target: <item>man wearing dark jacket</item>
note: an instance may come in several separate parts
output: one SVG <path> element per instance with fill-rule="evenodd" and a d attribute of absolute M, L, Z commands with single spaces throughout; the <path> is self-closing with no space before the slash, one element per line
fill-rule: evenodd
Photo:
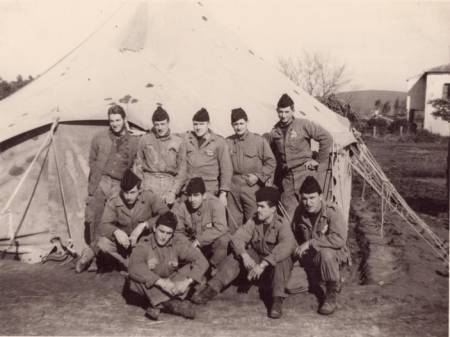
<path fill-rule="evenodd" d="M 307 273 L 310 281 L 317 281 L 313 278 L 318 278 L 321 282 L 325 283 L 326 289 L 325 299 L 319 309 L 319 313 L 326 315 L 332 314 L 336 308 L 336 297 L 341 288 L 340 265 L 348 262 L 349 256 L 348 249 L 346 245 L 348 230 L 348 226 L 341 213 L 338 205 L 325 202 L 322 198 L 322 191 L 316 179 L 309 175 L 305 180 L 300 190 L 301 202 L 295 212 L 293 222 L 293 231 L 299 246 L 296 248 L 295 255 Z M 310 284 L 313 288 L 317 289 L 317 285 Z"/>

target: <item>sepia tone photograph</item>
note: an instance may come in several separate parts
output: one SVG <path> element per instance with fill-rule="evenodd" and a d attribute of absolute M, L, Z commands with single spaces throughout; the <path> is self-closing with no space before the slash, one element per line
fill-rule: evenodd
<path fill-rule="evenodd" d="M 449 336 L 450 72 L 450 1 L 261 0 L 0 0 L 0 265 L 0 336 L 301 336 L 349 337 L 372 336 Z"/>

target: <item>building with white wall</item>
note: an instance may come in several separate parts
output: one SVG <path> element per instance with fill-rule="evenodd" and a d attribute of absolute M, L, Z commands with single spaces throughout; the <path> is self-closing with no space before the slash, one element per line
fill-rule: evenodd
<path fill-rule="evenodd" d="M 408 120 L 429 131 L 444 136 L 450 136 L 450 123 L 439 117 L 433 116 L 434 109 L 429 100 L 440 98 L 450 100 L 450 64 L 447 64 L 432 68 L 417 76 L 411 78 L 407 80 L 407 104 Z"/>

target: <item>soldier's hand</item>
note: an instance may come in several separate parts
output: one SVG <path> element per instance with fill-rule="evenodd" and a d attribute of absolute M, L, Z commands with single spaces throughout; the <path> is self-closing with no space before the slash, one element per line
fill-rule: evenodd
<path fill-rule="evenodd" d="M 310 248 L 310 243 L 311 242 L 307 241 L 305 242 L 296 248 L 295 253 L 295 255 L 299 258 L 301 258 L 304 253 Z"/>
<path fill-rule="evenodd" d="M 312 159 L 309 160 L 304 164 L 307 169 L 310 170 L 317 170 L 317 169 L 319 165 L 319 164 L 316 160 Z"/>
<path fill-rule="evenodd" d="M 175 201 L 175 193 L 174 193 L 170 191 L 169 191 L 164 194 L 163 198 L 166 204 L 173 204 Z"/>
<path fill-rule="evenodd" d="M 221 202 L 222 202 L 225 207 L 227 206 L 227 192 L 225 191 L 221 191 L 219 195 L 219 198 Z"/>
<path fill-rule="evenodd" d="M 130 238 L 129 236 L 131 246 L 134 247 L 136 244 L 139 237 L 146 228 L 148 228 L 148 222 L 143 222 L 137 225 L 137 226 L 130 235 Z"/>
<path fill-rule="evenodd" d="M 157 280 L 155 284 L 161 289 L 170 295 L 174 296 L 175 294 L 175 284 L 169 279 L 165 278 L 161 278 Z"/>
<path fill-rule="evenodd" d="M 174 283 L 174 287 L 173 292 L 174 290 L 174 295 L 182 295 L 188 291 L 190 286 L 192 282 L 192 279 L 188 278 L 184 279 L 186 280 L 179 281 Z"/>
<path fill-rule="evenodd" d="M 118 229 L 114 231 L 114 236 L 119 244 L 126 249 L 130 246 L 130 240 L 128 236 L 123 230 L 119 229 Z"/>
<path fill-rule="evenodd" d="M 267 262 L 263 260 L 260 264 L 257 264 L 252 268 L 248 274 L 248 280 L 256 280 L 260 278 L 265 269 L 268 265 L 268 263 Z"/>
<path fill-rule="evenodd" d="M 258 182 L 259 178 L 255 175 L 250 173 L 250 174 L 245 175 L 245 179 L 248 186 L 253 186 Z"/>
<path fill-rule="evenodd" d="M 256 264 L 254 260 L 247 254 L 249 253 L 244 253 L 240 256 L 242 257 L 242 261 L 244 265 L 244 267 L 248 270 L 249 270 L 253 269 Z"/>

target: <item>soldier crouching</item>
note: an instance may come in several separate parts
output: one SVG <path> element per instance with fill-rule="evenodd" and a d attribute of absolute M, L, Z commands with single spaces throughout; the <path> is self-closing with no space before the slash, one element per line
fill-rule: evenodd
<path fill-rule="evenodd" d="M 208 262 L 199 250 L 193 247 L 185 240 L 173 240 L 174 234 L 177 224 L 177 218 L 171 211 L 157 218 L 155 231 L 141 241 L 132 252 L 129 265 L 130 283 L 130 290 L 147 298 L 150 304 L 145 315 L 151 319 L 157 320 L 161 310 L 191 319 L 195 318 L 195 310 L 192 304 L 185 299 L 191 287 L 196 283 L 200 283 L 208 267 Z"/>
<path fill-rule="evenodd" d="M 263 295 L 269 293 L 270 298 L 269 307 L 269 318 L 280 318 L 282 314 L 282 303 L 286 295 L 285 289 L 292 270 L 292 261 L 291 256 L 295 248 L 295 239 L 288 223 L 277 215 L 277 205 L 280 196 L 278 190 L 273 187 L 263 187 L 256 192 L 257 210 L 256 214 L 234 233 L 231 240 L 234 253 L 227 256 L 219 268 L 216 274 L 202 291 L 192 297 L 193 303 L 204 304 L 217 295 L 222 289 L 230 284 L 240 274 L 241 270 L 246 270 L 248 281 L 258 281 Z"/>
<path fill-rule="evenodd" d="M 348 227 L 337 205 L 324 202 L 322 198 L 322 191 L 316 179 L 308 175 L 300 189 L 301 201 L 295 212 L 292 226 L 295 237 L 299 245 L 294 254 L 306 271 L 312 292 L 322 291 L 317 281 L 324 283 L 326 288 L 325 297 L 320 306 L 319 313 L 325 315 L 332 314 L 336 309 L 336 297 L 341 288 L 340 266 L 348 261 L 349 257 L 346 244 Z"/>

